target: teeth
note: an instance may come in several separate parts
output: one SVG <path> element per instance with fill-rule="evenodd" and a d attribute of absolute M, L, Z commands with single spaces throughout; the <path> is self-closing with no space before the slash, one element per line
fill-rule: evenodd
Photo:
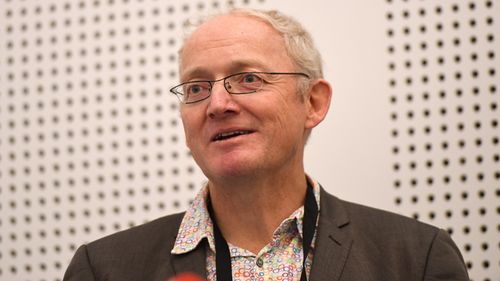
<path fill-rule="evenodd" d="M 237 131 L 235 132 L 228 132 L 219 134 L 220 137 L 226 137 L 231 135 L 236 134 L 239 132 Z"/>
<path fill-rule="evenodd" d="M 219 140 L 225 139 L 231 137 L 246 134 L 250 133 L 247 131 L 233 131 L 231 132 L 226 132 L 218 134 L 215 138 L 216 141 Z"/>

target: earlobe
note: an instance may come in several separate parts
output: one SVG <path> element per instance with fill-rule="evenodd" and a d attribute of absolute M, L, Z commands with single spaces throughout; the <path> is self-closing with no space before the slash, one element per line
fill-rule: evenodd
<path fill-rule="evenodd" d="M 322 79 L 318 79 L 312 85 L 306 98 L 306 102 L 308 107 L 308 117 L 306 123 L 307 130 L 316 126 L 325 118 L 330 106 L 332 93 L 332 89 L 330 84 L 326 80 Z"/>

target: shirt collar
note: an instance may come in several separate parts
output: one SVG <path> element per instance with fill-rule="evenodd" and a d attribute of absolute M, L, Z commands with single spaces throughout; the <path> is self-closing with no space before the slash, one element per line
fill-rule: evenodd
<path fill-rule="evenodd" d="M 194 250 L 202 240 L 206 238 L 208 240 L 210 248 L 214 249 L 215 242 L 213 236 L 213 225 L 208 212 L 206 203 L 206 199 L 208 196 L 208 187 L 206 184 L 196 196 L 183 217 L 174 246 L 171 252 L 173 254 L 182 254 Z"/>
<path fill-rule="evenodd" d="M 207 239 L 210 247 L 214 252 L 215 248 L 215 243 L 213 235 L 213 225 L 208 212 L 206 202 L 208 195 L 208 187 L 206 184 L 196 196 L 189 208 L 186 212 L 181 223 L 175 243 L 171 253 L 174 254 L 183 254 L 194 250 L 200 243 L 203 239 Z M 289 226 L 290 228 L 290 223 L 295 222 L 298 230 L 301 236 L 303 235 L 303 226 L 304 206 L 301 206 L 282 222 L 276 230 L 274 234 L 278 236 L 280 232 L 286 231 Z M 315 198 L 319 211 L 320 205 L 320 185 L 313 179 L 308 176 L 308 179 L 312 185 Z"/>

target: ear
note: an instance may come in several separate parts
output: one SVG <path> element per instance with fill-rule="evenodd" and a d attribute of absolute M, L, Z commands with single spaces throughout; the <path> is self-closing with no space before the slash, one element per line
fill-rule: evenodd
<path fill-rule="evenodd" d="M 332 93 L 332 87 L 325 79 L 319 79 L 314 82 L 310 88 L 308 93 L 305 97 L 305 101 L 307 108 L 307 119 L 305 125 L 306 129 L 310 129 L 316 126 L 325 118 L 327 113 L 330 106 L 331 99 Z"/>

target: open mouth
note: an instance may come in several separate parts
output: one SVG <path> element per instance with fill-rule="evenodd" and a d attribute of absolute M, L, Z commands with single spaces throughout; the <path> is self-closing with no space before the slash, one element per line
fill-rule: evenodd
<path fill-rule="evenodd" d="M 238 131 L 233 131 L 220 133 L 215 136 L 212 140 L 215 141 L 220 141 L 225 140 L 239 136 L 244 135 L 246 135 L 252 133 L 252 131 L 242 130 L 236 130 Z"/>

